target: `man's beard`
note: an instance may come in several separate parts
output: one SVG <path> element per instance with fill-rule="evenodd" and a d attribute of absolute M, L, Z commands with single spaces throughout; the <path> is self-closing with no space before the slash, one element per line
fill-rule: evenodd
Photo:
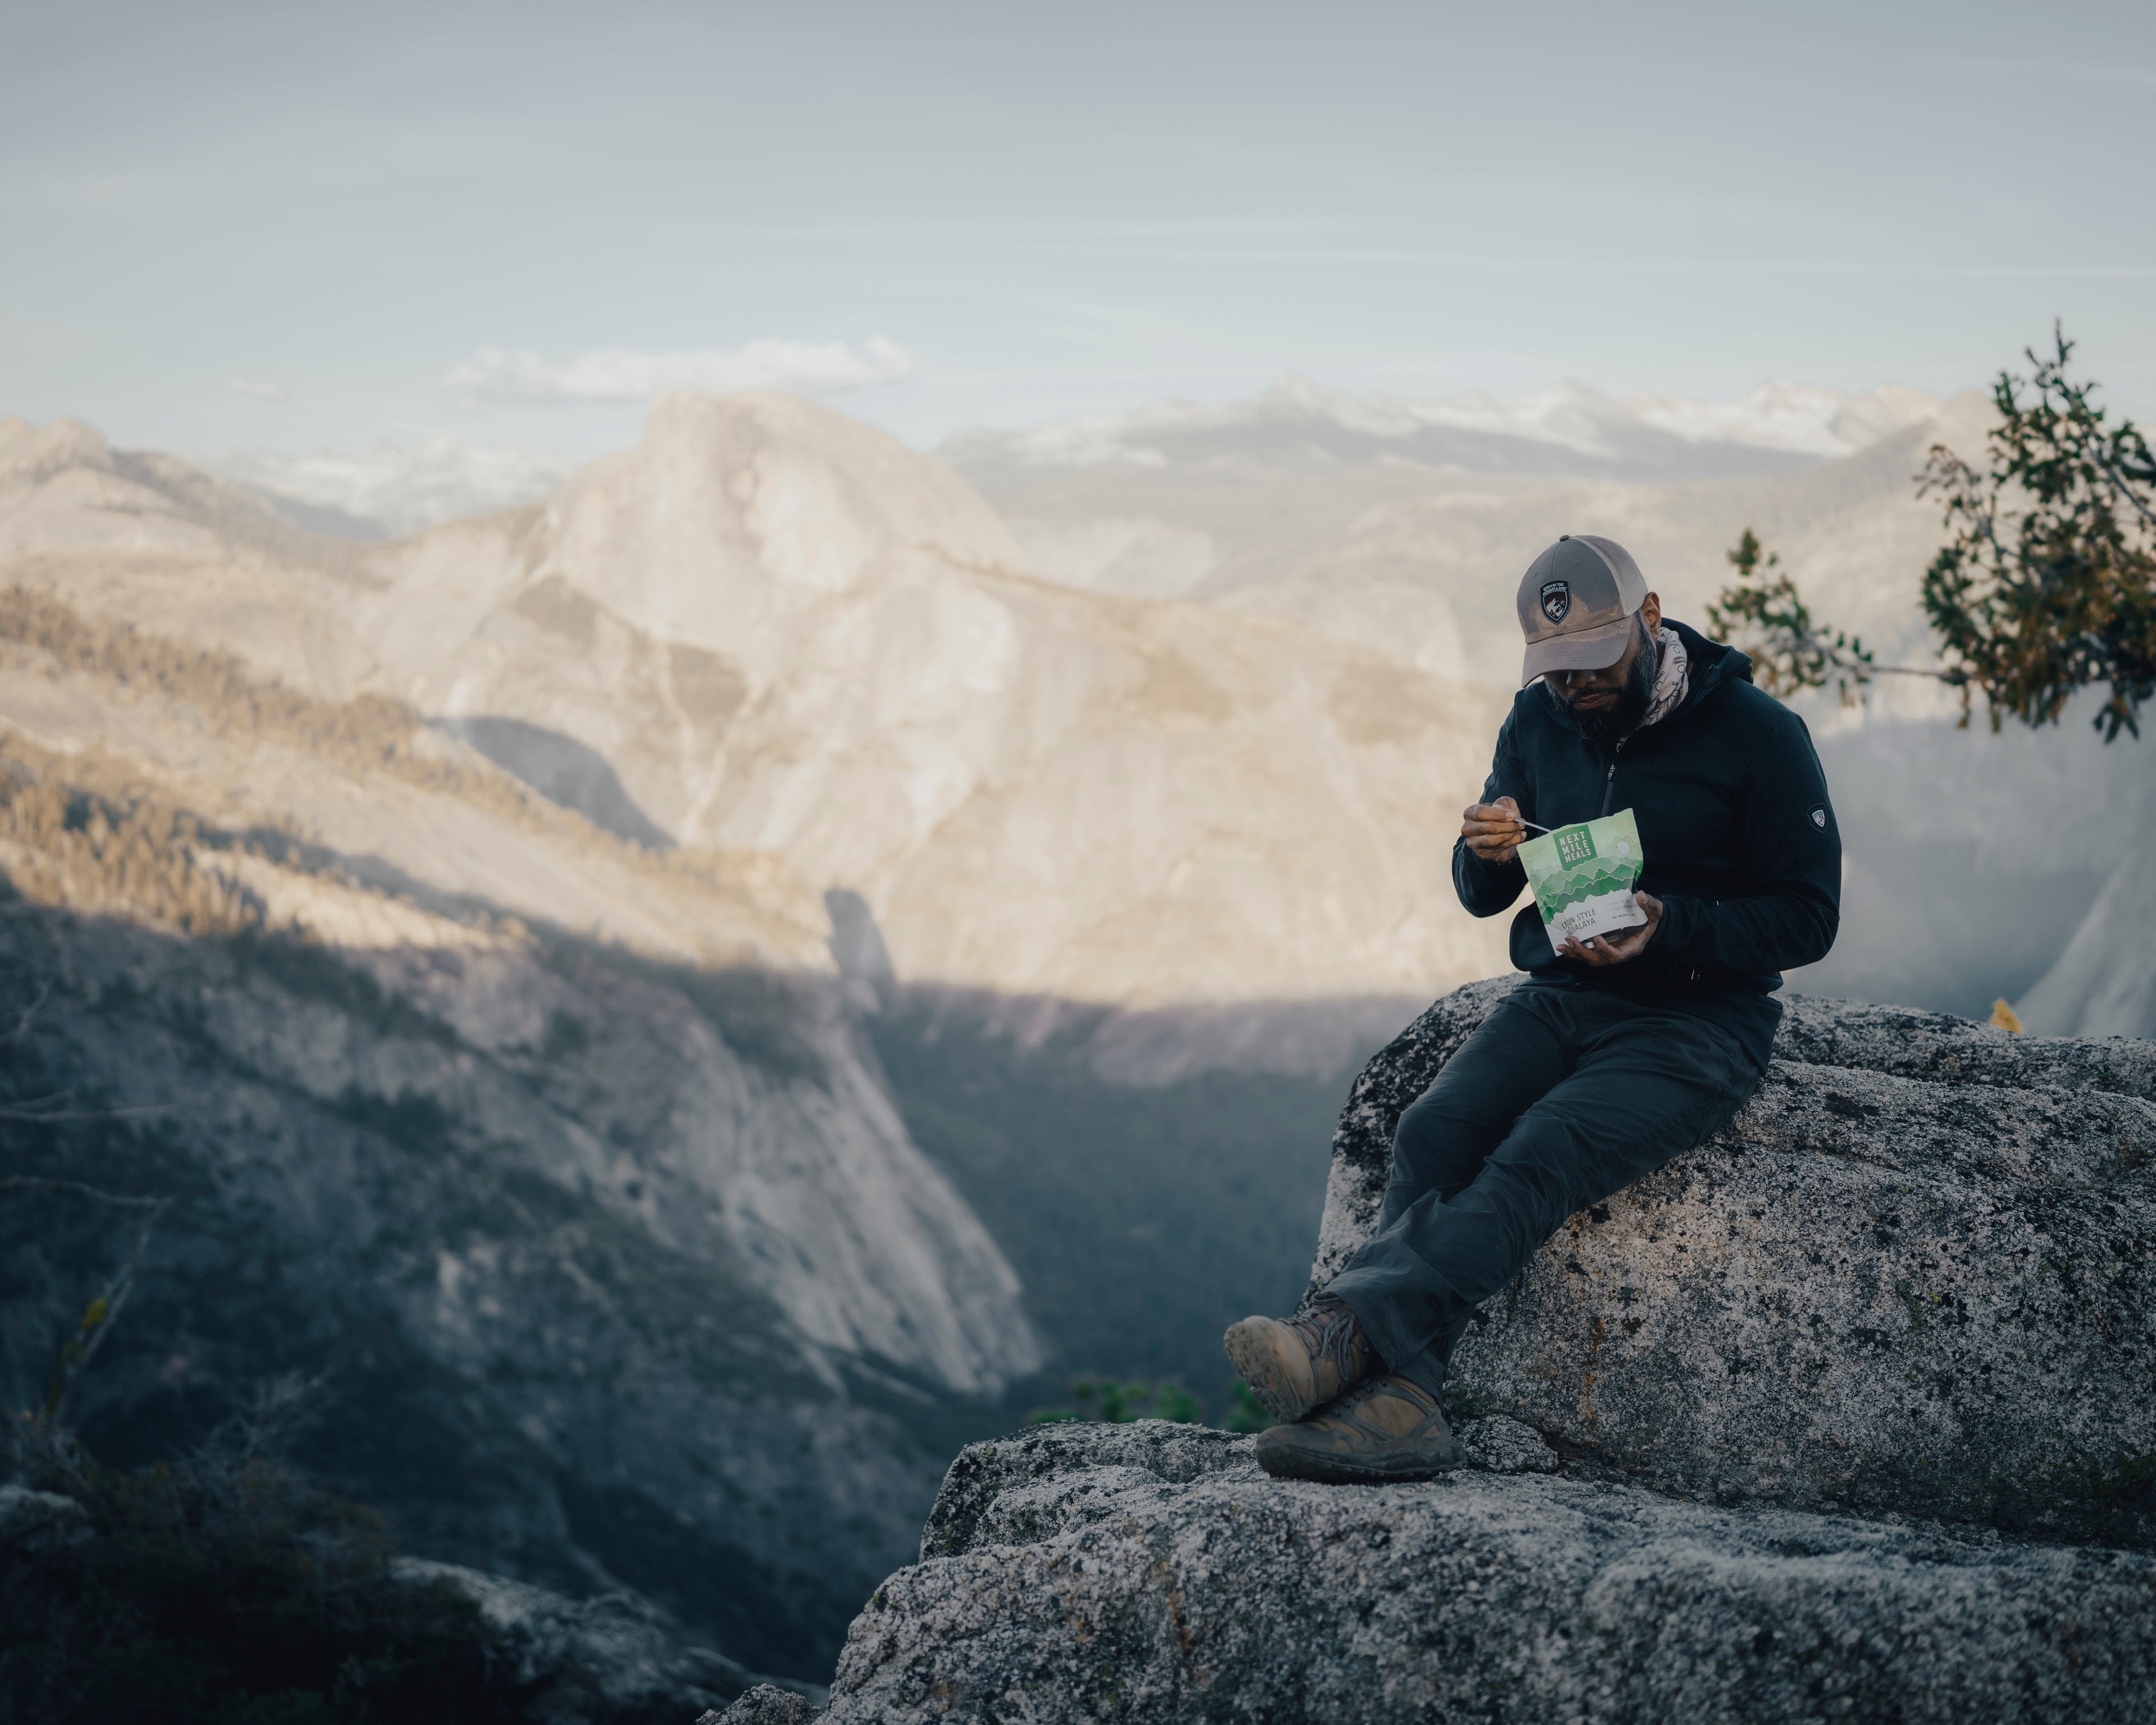
<path fill-rule="evenodd" d="M 1571 706 L 1572 716 L 1584 734 L 1605 749 L 1612 749 L 1636 729 L 1646 714 L 1653 697 L 1659 666 L 1659 653 L 1642 624 L 1640 649 L 1614 701 L 1606 706 L 1589 710 Z"/>

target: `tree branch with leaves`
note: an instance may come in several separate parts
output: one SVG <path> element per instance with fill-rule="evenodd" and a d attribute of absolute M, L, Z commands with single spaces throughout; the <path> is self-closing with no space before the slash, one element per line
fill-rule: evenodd
<path fill-rule="evenodd" d="M 1924 575 L 1922 603 L 1953 665 L 1963 671 L 1964 718 L 1973 691 L 1983 691 L 1994 730 L 2008 713 L 2032 726 L 2056 721 L 2075 690 L 2107 682 L 2112 693 L 2094 721 L 2110 742 L 2123 729 L 2138 737 L 2138 708 L 2156 693 L 2156 457 L 2130 419 L 2111 425 L 2091 398 L 2096 387 L 2066 375 L 2073 346 L 2056 326 L 2052 354 L 2028 353 L 2035 374 L 2027 380 L 2002 372 L 1992 391 L 2000 420 L 1988 436 L 1988 466 L 1979 470 L 1943 445 L 1934 445 L 1918 482 L 1919 494 L 1941 497 L 1950 537 Z"/>
<path fill-rule="evenodd" d="M 1711 629 L 1753 654 L 1762 687 L 1780 696 L 1835 683 L 1846 703 L 1877 675 L 1924 675 L 1961 690 L 1964 726 L 1980 691 L 1994 731 L 2010 715 L 2033 726 L 2056 721 L 2077 689 L 2107 683 L 2111 694 L 2093 721 L 2108 742 L 2123 731 L 2138 737 L 2139 708 L 2156 695 L 2156 456 L 2130 419 L 2112 424 L 2092 399 L 2097 386 L 2067 375 L 2073 345 L 2056 326 L 2051 354 L 2028 351 L 2031 377 L 2001 371 L 1991 392 L 1999 419 L 1988 434 L 1984 466 L 1973 465 L 1945 444 L 1933 444 L 1916 482 L 1918 495 L 1941 499 L 1948 538 L 1923 574 L 1921 603 L 1943 649 L 1937 669 L 1877 665 L 1859 639 L 1815 621 L 1787 572 L 1748 527 L 1728 557 L 1738 577 L 1707 612 Z"/>
<path fill-rule="evenodd" d="M 1737 572 L 1737 585 L 1726 588 L 1706 613 L 1710 630 L 1717 638 L 1741 641 L 1753 660 L 1756 680 L 1770 694 L 1783 697 L 1835 682 L 1845 705 L 1855 704 L 1860 688 L 1881 670 L 1858 638 L 1816 625 L 1777 553 L 1766 553 L 1753 531 L 1746 527 L 1737 546 L 1724 555 Z"/>

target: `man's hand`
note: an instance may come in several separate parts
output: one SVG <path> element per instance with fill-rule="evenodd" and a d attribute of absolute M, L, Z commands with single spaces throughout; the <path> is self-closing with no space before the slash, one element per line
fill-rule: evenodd
<path fill-rule="evenodd" d="M 1516 860 L 1518 845 L 1526 841 L 1527 834 L 1516 799 L 1507 795 L 1494 803 L 1472 805 L 1465 810 L 1461 835 L 1471 853 L 1483 861 L 1496 864 L 1507 864 Z"/>
<path fill-rule="evenodd" d="M 1645 924 L 1615 940 L 1605 936 L 1593 937 L 1586 944 L 1569 937 L 1558 949 L 1560 955 L 1597 968 L 1628 963 L 1645 948 L 1657 931 L 1664 910 L 1661 901 L 1642 891 L 1635 893 L 1635 900 L 1649 918 Z"/>

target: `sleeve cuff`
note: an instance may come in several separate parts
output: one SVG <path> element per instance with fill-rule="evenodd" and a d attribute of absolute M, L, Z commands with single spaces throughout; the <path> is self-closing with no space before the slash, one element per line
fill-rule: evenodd
<path fill-rule="evenodd" d="M 1666 896 L 1662 898 L 1663 915 L 1652 947 L 1671 953 L 1681 953 L 1688 948 L 1697 931 L 1697 905 L 1686 897 Z"/>

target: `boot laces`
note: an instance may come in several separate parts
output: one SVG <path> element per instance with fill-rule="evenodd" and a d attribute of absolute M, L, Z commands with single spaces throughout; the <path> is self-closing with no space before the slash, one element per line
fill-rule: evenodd
<path fill-rule="evenodd" d="M 1303 1337 L 1313 1358 L 1333 1366 L 1339 1384 L 1350 1384 L 1358 1378 L 1368 1355 L 1368 1344 L 1357 1317 L 1345 1301 L 1331 1294 L 1321 1294 L 1289 1323 Z"/>
<path fill-rule="evenodd" d="M 1365 1379 L 1342 1395 L 1328 1412 L 1348 1413 L 1381 1394 L 1409 1401 L 1424 1413 L 1425 1418 L 1440 1410 L 1436 1398 L 1412 1380 L 1394 1375 L 1377 1375 Z"/>

